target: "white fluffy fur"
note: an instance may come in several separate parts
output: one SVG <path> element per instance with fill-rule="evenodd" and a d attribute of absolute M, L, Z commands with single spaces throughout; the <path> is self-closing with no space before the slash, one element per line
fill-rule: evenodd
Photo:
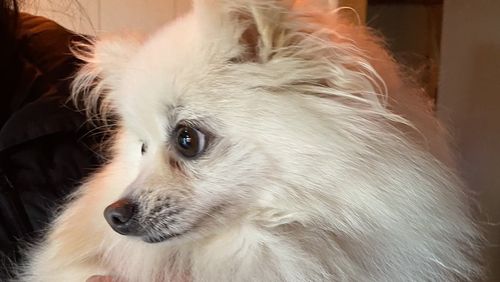
<path fill-rule="evenodd" d="M 76 93 L 83 93 L 90 114 L 112 112 L 119 116 L 120 129 L 113 147 L 114 156 L 111 162 L 84 184 L 52 226 L 48 236 L 31 254 L 30 261 L 20 275 L 21 281 L 82 281 L 95 274 L 117 275 L 128 281 L 467 281 L 477 278 L 481 271 L 477 262 L 479 234 L 472 220 L 460 179 L 455 176 L 445 134 L 433 116 L 430 107 L 417 88 L 404 78 L 382 45 L 366 28 L 344 24 L 334 15 L 264 0 L 200 0 L 194 2 L 194 11 L 162 29 L 144 42 L 116 39 L 97 41 L 84 57 L 87 62 L 76 78 Z M 157 244 L 150 244 L 115 233 L 102 217 L 103 208 L 122 197 L 144 193 L 176 197 L 191 213 L 184 218 L 187 223 L 207 213 L 206 220 L 181 238 Z M 179 120 L 194 120 L 214 134 L 210 150 L 199 159 L 188 161 L 176 158 L 168 136 Z M 148 154 L 140 155 L 141 141 L 148 144 Z M 215 205 L 223 206 L 223 212 L 210 214 Z M 169 164 L 172 157 L 179 163 L 180 169 Z"/>

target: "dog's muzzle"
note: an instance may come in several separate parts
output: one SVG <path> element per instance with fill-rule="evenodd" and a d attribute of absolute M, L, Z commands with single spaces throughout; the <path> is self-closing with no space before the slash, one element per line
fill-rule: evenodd
<path fill-rule="evenodd" d="M 120 199 L 107 207 L 104 211 L 104 216 L 106 220 L 113 230 L 120 234 L 124 235 L 139 236 L 141 235 L 141 228 L 136 218 L 136 214 L 138 210 L 138 205 L 128 199 Z"/>

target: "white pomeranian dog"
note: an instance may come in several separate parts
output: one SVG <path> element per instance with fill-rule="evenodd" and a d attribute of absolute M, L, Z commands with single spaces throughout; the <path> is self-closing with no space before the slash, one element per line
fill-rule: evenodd
<path fill-rule="evenodd" d="M 194 2 L 193 11 L 143 41 L 126 38 L 96 41 L 84 55 L 86 63 L 75 79 L 75 95 L 84 99 L 90 115 L 112 113 L 119 121 L 118 131 L 112 147 L 113 159 L 81 187 L 53 224 L 45 240 L 30 253 L 29 261 L 17 278 L 23 281 L 84 281 L 92 275 L 109 275 L 128 282 L 174 281 L 470 281 L 482 276 L 479 259 L 481 237 L 473 221 L 461 180 L 456 175 L 445 132 L 433 116 L 431 105 L 419 88 L 406 78 L 380 41 L 364 27 L 343 23 L 335 13 L 326 13 L 301 1 L 253 0 L 199 0 Z"/>

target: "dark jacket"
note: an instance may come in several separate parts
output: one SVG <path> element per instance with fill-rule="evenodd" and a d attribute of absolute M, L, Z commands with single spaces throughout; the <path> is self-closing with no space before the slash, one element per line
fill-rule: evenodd
<path fill-rule="evenodd" d="M 80 40 L 78 36 L 53 22 L 44 18 L 21 14 L 16 40 L 18 60 L 21 69 L 19 73 L 14 91 L 0 91 L 0 102 L 4 119 L 0 121 L 0 259 L 21 260 L 18 247 L 26 241 L 30 242 L 39 239 L 47 225 L 53 217 L 55 209 L 74 188 L 101 163 L 96 150 L 101 137 L 91 130 L 83 114 L 75 110 L 67 100 L 69 96 L 70 79 L 80 62 L 71 54 L 69 47 L 72 40 Z"/>

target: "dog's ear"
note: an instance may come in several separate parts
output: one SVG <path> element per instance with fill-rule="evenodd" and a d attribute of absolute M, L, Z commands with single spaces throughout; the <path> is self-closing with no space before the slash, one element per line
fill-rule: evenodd
<path fill-rule="evenodd" d="M 72 86 L 72 99 L 79 108 L 83 107 L 86 111 L 88 116 L 94 118 L 105 119 L 107 113 L 110 109 L 110 102 L 112 99 L 113 90 L 119 85 L 126 67 L 130 60 L 141 44 L 142 40 L 138 37 L 133 35 L 102 39 L 98 41 L 89 40 L 87 43 L 79 43 L 74 46 L 73 52 L 77 58 L 84 62 L 81 68 L 76 75 Z"/>
<path fill-rule="evenodd" d="M 264 62 L 269 60 L 273 55 L 275 49 L 282 47 L 286 44 L 287 29 L 287 23 L 294 0 L 286 0 L 282 1 L 276 0 L 194 0 L 194 10 L 203 21 L 209 25 L 225 23 L 233 27 L 238 41 L 245 51 L 235 60 Z"/>

